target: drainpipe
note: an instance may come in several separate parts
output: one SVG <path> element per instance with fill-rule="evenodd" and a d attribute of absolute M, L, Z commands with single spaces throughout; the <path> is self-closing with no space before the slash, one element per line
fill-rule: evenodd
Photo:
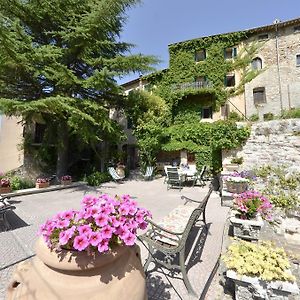
<path fill-rule="evenodd" d="M 282 97 L 281 80 L 280 67 L 279 46 L 279 38 L 278 25 L 280 22 L 281 21 L 277 19 L 275 20 L 274 20 L 273 24 L 275 24 L 275 32 L 276 50 L 277 65 L 278 81 L 278 86 L 280 100 L 280 104 L 281 114 L 283 113 L 283 104 Z"/>

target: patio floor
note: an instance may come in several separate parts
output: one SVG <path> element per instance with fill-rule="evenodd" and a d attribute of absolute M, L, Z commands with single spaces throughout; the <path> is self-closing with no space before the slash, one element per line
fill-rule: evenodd
<path fill-rule="evenodd" d="M 184 187 L 181 192 L 177 189 L 168 190 L 162 178 L 149 181 L 128 180 L 121 184 L 110 182 L 103 185 L 98 189 L 81 187 L 11 198 L 11 202 L 17 207 L 9 217 L 13 229 L 6 232 L 0 232 L 0 299 L 5 299 L 5 290 L 16 263 L 34 254 L 34 244 L 37 238 L 36 233 L 40 224 L 59 211 L 72 208 L 79 208 L 79 204 L 84 194 L 107 193 L 111 195 L 120 194 L 129 194 L 137 200 L 139 204 L 152 212 L 154 221 L 158 221 L 175 207 L 183 203 L 179 196 L 183 195 L 200 201 L 208 191 L 208 187 Z M 186 248 L 194 250 L 189 253 L 187 262 L 189 278 L 194 289 L 198 293 L 199 299 L 206 283 L 216 262 L 221 250 L 223 231 L 225 221 L 228 211 L 228 207 L 221 207 L 218 193 L 213 192 L 207 206 L 207 222 L 209 226 L 208 234 L 196 227 L 192 233 L 191 244 Z M 149 300 L 154 299 L 192 299 L 187 293 L 180 274 L 170 274 L 167 278 L 168 271 L 159 268 L 152 270 L 150 264 L 147 281 Z M 212 295 L 213 291 L 209 291 L 206 299 L 217 299 L 217 295 Z M 142 257 L 144 261 L 148 251 L 141 245 Z"/>

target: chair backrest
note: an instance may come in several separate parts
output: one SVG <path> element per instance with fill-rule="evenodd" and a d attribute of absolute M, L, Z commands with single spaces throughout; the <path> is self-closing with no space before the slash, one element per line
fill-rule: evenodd
<path fill-rule="evenodd" d="M 187 238 L 189 234 L 189 233 L 196 222 L 200 217 L 202 213 L 205 213 L 205 210 L 209 199 L 213 190 L 213 188 L 214 187 L 210 186 L 209 190 L 205 197 L 204 198 L 200 203 L 194 210 L 190 216 L 186 226 L 183 232 L 182 239 L 179 241 L 178 246 L 179 247 L 184 247 Z"/>
<path fill-rule="evenodd" d="M 113 167 L 109 167 L 108 170 L 109 174 L 114 178 L 112 179 L 120 179 L 121 177 L 117 174 L 115 169 Z"/>
<path fill-rule="evenodd" d="M 153 173 L 154 167 L 152 166 L 148 166 L 146 169 L 145 177 L 151 177 Z"/>
<path fill-rule="evenodd" d="M 168 171 L 167 174 L 169 183 L 170 182 L 175 181 L 173 182 L 178 181 L 180 180 L 180 177 L 177 169 L 176 167 L 176 171 Z"/>
<path fill-rule="evenodd" d="M 207 167 L 208 166 L 204 165 L 201 170 L 199 176 L 200 174 L 201 179 L 202 178 L 207 168 Z"/>

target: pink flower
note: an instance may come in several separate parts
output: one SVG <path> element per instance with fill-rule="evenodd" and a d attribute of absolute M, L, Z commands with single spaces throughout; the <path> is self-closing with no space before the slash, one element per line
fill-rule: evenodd
<path fill-rule="evenodd" d="M 97 198 L 91 195 L 86 195 L 81 202 L 82 207 L 87 207 L 92 206 L 96 204 L 97 204 L 98 200 Z"/>
<path fill-rule="evenodd" d="M 112 236 L 113 232 L 112 228 L 108 225 L 104 227 L 101 231 L 102 237 L 105 239 L 110 239 Z"/>
<path fill-rule="evenodd" d="M 120 226 L 121 224 L 121 223 L 117 218 L 116 216 L 113 216 L 110 218 L 111 226 L 116 228 Z"/>
<path fill-rule="evenodd" d="M 92 246 L 98 246 L 99 243 L 103 240 L 102 236 L 100 232 L 92 232 L 89 237 L 89 241 Z"/>
<path fill-rule="evenodd" d="M 69 220 L 59 220 L 58 222 L 57 220 L 56 227 L 59 228 L 65 228 L 69 226 L 70 222 Z"/>
<path fill-rule="evenodd" d="M 102 239 L 98 245 L 98 251 L 101 253 L 105 252 L 109 250 L 108 241 L 109 240 L 103 239 Z"/>
<path fill-rule="evenodd" d="M 128 232 L 123 239 L 123 240 L 125 244 L 125 245 L 130 246 L 134 245 L 135 244 L 136 238 L 135 234 L 133 234 L 130 232 Z"/>
<path fill-rule="evenodd" d="M 95 222 L 98 226 L 102 227 L 108 224 L 108 217 L 105 215 L 101 213 L 100 213 L 96 215 L 95 216 Z"/>
<path fill-rule="evenodd" d="M 92 233 L 92 230 L 90 226 L 88 225 L 81 225 L 83 226 L 79 226 L 77 229 L 80 235 L 87 235 L 87 236 Z"/>
<path fill-rule="evenodd" d="M 60 245 L 64 245 L 67 244 L 72 237 L 75 231 L 75 226 L 74 226 L 69 229 L 65 231 L 61 231 L 59 235 L 59 241 Z"/>
<path fill-rule="evenodd" d="M 79 235 L 81 236 L 77 236 L 74 238 L 74 242 L 73 245 L 74 249 L 79 250 L 77 251 L 82 251 L 88 247 L 89 246 L 89 242 L 87 236 L 83 235 Z"/>
<path fill-rule="evenodd" d="M 121 204 L 120 208 L 119 209 L 119 210 L 121 214 L 121 215 L 125 216 L 123 215 L 128 215 L 129 211 L 129 207 L 130 209 L 129 205 L 125 204 Z"/>
<path fill-rule="evenodd" d="M 74 210 L 71 210 L 63 212 L 62 217 L 63 218 L 69 220 L 73 218 L 75 213 L 75 212 Z"/>

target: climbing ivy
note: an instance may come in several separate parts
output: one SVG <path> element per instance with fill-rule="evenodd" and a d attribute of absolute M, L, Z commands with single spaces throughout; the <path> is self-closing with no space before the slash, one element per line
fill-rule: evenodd
<path fill-rule="evenodd" d="M 233 59 L 226 59 L 224 54 L 225 49 L 241 45 L 241 41 L 248 37 L 247 32 L 238 32 L 201 38 L 169 45 L 170 61 L 169 68 L 149 75 L 144 78 L 152 85 L 152 94 L 160 97 L 168 108 L 168 113 L 158 118 L 158 114 L 154 114 L 148 121 L 144 118 L 137 126 L 135 131 L 140 146 L 145 145 L 142 157 L 148 152 L 155 154 L 148 149 L 152 144 L 157 154 L 159 150 L 168 151 L 186 150 L 195 155 L 197 165 L 209 165 L 216 171 L 221 168 L 221 150 L 226 149 L 232 149 L 240 146 L 249 136 L 249 128 L 238 128 L 234 122 L 226 121 L 220 121 L 212 123 L 200 123 L 202 107 L 212 106 L 213 111 L 218 111 L 228 98 L 239 94 L 243 91 L 245 83 L 250 81 L 259 73 L 250 69 L 249 65 L 260 45 L 254 43 L 238 48 L 239 52 Z M 240 83 L 234 87 L 226 88 L 224 82 L 226 74 L 236 70 L 241 74 Z M 206 56 L 203 61 L 195 62 L 195 51 L 205 49 Z M 199 77 L 204 78 L 205 86 L 201 88 L 194 88 L 192 84 Z M 180 88 L 181 84 L 185 84 L 184 88 Z"/>

